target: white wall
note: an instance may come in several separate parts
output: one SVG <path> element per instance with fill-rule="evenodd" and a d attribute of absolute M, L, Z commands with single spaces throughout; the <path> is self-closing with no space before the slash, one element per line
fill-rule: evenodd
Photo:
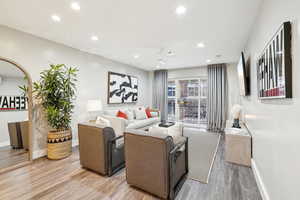
<path fill-rule="evenodd" d="M 0 26 L 0 56 L 11 59 L 20 64 L 28 71 L 34 81 L 39 80 L 39 74 L 42 70 L 47 69 L 50 63 L 58 64 L 63 63 L 69 66 L 77 67 L 79 70 L 78 76 L 76 105 L 72 123 L 74 140 L 75 142 L 77 139 L 77 123 L 87 119 L 86 104 L 89 99 L 94 99 L 101 98 L 104 103 L 106 103 L 107 95 L 107 75 L 108 71 L 123 73 L 133 75 L 139 78 L 139 98 L 138 105 L 149 105 L 151 101 L 149 94 L 149 72 L 136 68 L 95 55 L 89 54 L 69 47 L 46 40 L 21 32 L 2 26 Z M 34 137 L 34 158 L 45 154 L 47 129 L 45 125 L 39 120 L 41 117 L 35 107 L 34 123 L 33 125 L 34 129 L 33 133 Z"/>
<path fill-rule="evenodd" d="M 203 76 L 207 76 L 207 66 L 202 66 L 200 67 L 186 68 L 180 69 L 168 70 L 168 77 L 169 79 L 182 78 L 190 78 Z"/>
<path fill-rule="evenodd" d="M 275 200 L 296 200 L 300 198 L 299 182 L 300 172 L 300 161 L 299 157 L 300 149 L 300 133 L 299 129 L 300 99 L 300 81 L 299 77 L 300 73 L 300 28 L 299 24 L 300 14 L 299 10 L 300 4 L 300 0 L 264 0 L 260 13 L 253 27 L 253 31 L 247 45 L 246 50 L 247 56 L 251 56 L 251 97 L 247 98 L 243 98 L 243 104 L 246 110 L 246 122 L 253 136 L 253 146 L 254 160 L 270 199 Z M 255 64 L 260 54 L 267 43 L 272 37 L 283 22 L 288 20 L 292 21 L 293 37 L 292 41 L 293 65 L 293 92 L 294 98 L 290 100 L 271 100 L 259 101 L 257 97 L 256 66 Z"/>
<path fill-rule="evenodd" d="M 28 112 L 26 111 L 2 111 L 4 112 L 0 112 L 0 147 L 3 146 L 10 145 L 9 141 L 8 122 L 10 122 L 24 121 L 28 120 Z M 18 96 L 22 94 L 22 93 L 18 86 L 27 84 L 27 82 L 22 78 L 3 78 L 1 83 L 0 86 L 0 97 L 1 95 L 6 96 L 4 95 L 10 96 L 10 95 L 14 96 Z"/>

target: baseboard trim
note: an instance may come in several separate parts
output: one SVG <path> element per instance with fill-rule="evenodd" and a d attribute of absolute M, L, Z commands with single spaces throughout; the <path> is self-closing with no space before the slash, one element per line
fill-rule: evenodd
<path fill-rule="evenodd" d="M 1 142 L 0 145 L 0 147 L 10 146 L 10 141 L 4 141 L 6 142 Z"/>
<path fill-rule="evenodd" d="M 79 145 L 79 141 L 77 140 L 73 140 L 72 143 L 72 147 L 75 147 Z"/>
<path fill-rule="evenodd" d="M 255 162 L 252 158 L 251 160 L 251 165 L 254 176 L 258 187 L 263 200 L 270 200 L 270 198 L 268 194 L 264 183 L 263 182 L 263 181 L 257 167 Z"/>
<path fill-rule="evenodd" d="M 42 149 L 40 150 L 34 151 L 33 154 L 32 158 L 33 160 L 36 159 L 43 157 L 47 155 L 47 149 Z"/>

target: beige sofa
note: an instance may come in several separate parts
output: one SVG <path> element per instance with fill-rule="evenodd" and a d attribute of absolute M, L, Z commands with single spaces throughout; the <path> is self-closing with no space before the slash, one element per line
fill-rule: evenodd
<path fill-rule="evenodd" d="M 160 122 L 160 118 L 159 111 L 155 110 L 151 111 L 154 113 L 157 113 L 155 117 L 148 118 L 144 119 L 137 119 L 134 113 L 135 108 L 117 108 L 113 109 L 105 110 L 103 115 L 101 116 L 104 118 L 110 121 L 111 126 L 114 130 L 117 136 L 118 135 L 123 135 L 126 129 L 141 129 L 152 126 L 153 125 Z M 119 110 L 126 112 L 133 112 L 132 114 L 132 118 L 127 119 L 116 117 L 117 114 Z"/>

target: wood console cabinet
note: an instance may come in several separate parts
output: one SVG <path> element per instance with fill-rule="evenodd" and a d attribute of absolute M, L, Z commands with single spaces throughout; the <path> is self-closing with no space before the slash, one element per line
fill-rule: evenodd
<path fill-rule="evenodd" d="M 233 128 L 231 128 L 232 123 L 228 122 L 225 131 L 225 160 L 232 163 L 246 166 L 250 167 L 251 165 L 252 151 L 252 138 L 249 132 L 243 124 L 241 129 Z"/>

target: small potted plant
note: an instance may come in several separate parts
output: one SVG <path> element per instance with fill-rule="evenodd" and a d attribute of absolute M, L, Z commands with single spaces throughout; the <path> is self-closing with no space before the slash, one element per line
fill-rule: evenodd
<path fill-rule="evenodd" d="M 70 124 L 71 126 L 71 119 L 74 107 L 73 101 L 75 100 L 75 95 L 76 87 L 75 82 L 77 81 L 76 76 L 78 71 L 76 68 L 66 67 L 63 63 L 58 65 L 50 65 L 50 69 L 41 72 L 41 77 L 39 81 L 34 83 L 34 96 L 40 101 L 46 116 L 48 124 L 51 129 L 48 134 L 48 152 L 47 154 L 49 159 L 61 159 L 67 157 L 71 155 L 72 149 L 72 134 Z"/>

